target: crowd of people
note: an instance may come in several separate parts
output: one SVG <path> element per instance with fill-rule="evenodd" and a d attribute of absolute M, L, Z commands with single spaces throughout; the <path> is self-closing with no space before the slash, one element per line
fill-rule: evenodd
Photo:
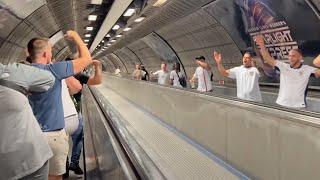
<path fill-rule="evenodd" d="M 273 68 L 277 68 L 280 72 L 280 85 L 278 97 L 276 103 L 282 106 L 293 108 L 302 108 L 307 106 L 306 101 L 306 93 L 310 75 L 318 78 L 320 75 L 320 70 L 311 66 L 303 64 L 303 58 L 301 50 L 297 49 L 292 49 L 288 55 L 288 63 L 276 60 L 270 55 L 265 45 L 264 38 L 262 35 L 257 35 L 254 40 L 260 48 L 261 57 Z M 261 75 L 252 56 L 249 52 L 244 53 L 241 66 L 226 69 L 223 65 L 222 54 L 215 51 L 213 55 L 214 62 L 216 63 L 218 72 L 223 76 L 236 80 L 237 92 L 237 98 L 250 101 L 262 102 L 262 97 L 259 84 L 259 79 Z M 204 56 L 199 56 L 195 58 L 196 67 L 195 72 L 189 82 L 191 88 L 195 88 L 195 82 L 197 82 L 197 90 L 201 92 L 209 92 L 213 91 L 213 75 L 211 66 L 206 60 Z M 167 69 L 167 64 L 162 61 L 161 69 L 155 72 L 151 72 L 150 79 L 154 78 L 158 78 L 158 84 L 183 88 L 187 87 L 186 75 L 181 70 L 179 62 L 174 63 L 171 73 Z M 138 64 L 132 75 L 132 79 L 137 80 L 146 80 L 144 77 L 148 74 L 148 78 L 149 80 L 149 75 L 147 71 Z M 320 67 L 320 55 L 314 61 L 315 66 Z"/>
<path fill-rule="evenodd" d="M 55 62 L 52 61 L 52 47 L 48 39 L 39 37 L 30 40 L 27 46 L 28 54 L 27 60 L 30 64 L 13 63 L 8 65 L 4 65 L 0 64 L 0 96 L 1 102 L 6 102 L 6 106 L 0 106 L 1 132 L 0 143 L 0 158 L 1 162 L 5 162 L 0 171 L 0 179 L 42 179 L 62 179 L 64 174 L 66 174 L 68 169 L 72 170 L 77 174 L 84 174 L 79 165 L 83 136 L 83 125 L 80 110 L 75 107 L 80 105 L 82 84 L 95 85 L 101 83 L 101 65 L 100 61 L 92 60 L 89 50 L 77 32 L 73 31 L 66 31 L 66 38 L 74 42 L 77 46 L 79 55 L 70 60 Z M 69 150 L 69 136 L 71 136 L 73 142 L 71 164 L 67 163 L 67 158 Z M 82 71 L 92 64 L 96 73 L 91 76 L 84 75 Z M 75 98 L 76 104 L 74 104 L 70 96 L 71 94 Z"/>

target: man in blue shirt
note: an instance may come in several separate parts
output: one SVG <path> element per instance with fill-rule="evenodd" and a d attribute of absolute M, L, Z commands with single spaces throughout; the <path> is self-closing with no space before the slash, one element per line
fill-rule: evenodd
<path fill-rule="evenodd" d="M 61 80 L 80 72 L 92 62 L 90 53 L 86 46 L 76 31 L 67 31 L 66 38 L 75 42 L 78 47 L 79 54 L 79 58 L 72 61 L 64 62 L 66 61 L 51 64 L 52 54 L 52 48 L 47 39 L 43 38 L 35 38 L 29 41 L 28 46 L 29 57 L 32 61 L 32 66 L 49 71 L 55 76 L 55 82 L 52 88 L 50 88 L 47 92 L 39 94 L 34 94 L 28 97 L 35 116 L 38 121 L 43 132 L 53 152 L 53 156 L 49 161 L 49 179 L 62 179 L 62 176 L 65 172 L 65 164 L 69 148 L 68 138 L 64 129 L 65 124 L 64 119 L 64 115 L 61 94 Z"/>

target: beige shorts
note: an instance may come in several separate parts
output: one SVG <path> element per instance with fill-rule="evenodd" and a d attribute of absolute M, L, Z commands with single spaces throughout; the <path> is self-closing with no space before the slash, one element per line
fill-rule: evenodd
<path fill-rule="evenodd" d="M 53 153 L 53 157 L 49 160 L 49 175 L 57 176 L 59 175 L 63 175 L 66 171 L 66 161 L 69 149 L 69 142 L 68 144 L 69 139 L 64 129 L 63 129 L 59 131 L 48 132 L 44 132 L 44 134 L 50 147 Z"/>

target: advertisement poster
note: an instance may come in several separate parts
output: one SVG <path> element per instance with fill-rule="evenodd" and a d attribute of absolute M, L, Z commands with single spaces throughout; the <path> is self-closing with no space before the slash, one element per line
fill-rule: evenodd
<path fill-rule="evenodd" d="M 226 0 L 219 0 L 212 4 L 212 7 L 208 8 L 215 16 L 214 16 L 228 32 L 242 52 L 248 51 L 257 52 L 258 48 L 253 41 L 253 39 L 256 35 L 261 34 L 264 36 L 266 42 L 266 46 L 271 55 L 277 60 L 286 61 L 288 58 L 288 54 L 291 49 L 298 48 L 302 50 L 304 58 L 304 64 L 311 65 L 313 58 L 320 54 L 320 21 L 319 17 L 313 9 L 311 4 L 306 1 L 308 0 L 236 0 L 232 1 Z M 255 58 L 261 60 L 258 63 L 265 75 L 263 79 L 264 82 L 278 82 L 278 72 L 263 62 L 260 58 Z M 311 79 L 311 85 L 320 85 L 320 83 L 314 79 Z"/>

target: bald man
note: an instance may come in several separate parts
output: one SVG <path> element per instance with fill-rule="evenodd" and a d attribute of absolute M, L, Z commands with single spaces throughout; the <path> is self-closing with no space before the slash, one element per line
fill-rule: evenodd
<path fill-rule="evenodd" d="M 302 53 L 300 49 L 292 49 L 289 53 L 288 59 L 290 63 L 285 63 L 274 59 L 270 54 L 267 49 L 265 45 L 264 38 L 262 35 L 258 35 L 255 39 L 255 41 L 260 48 L 260 52 L 263 58 L 270 66 L 274 67 L 278 67 L 280 70 L 280 87 L 278 97 L 276 103 L 283 106 L 294 108 L 299 108 L 306 107 L 306 92 L 309 78 L 313 73 L 317 79 L 320 75 L 319 69 L 306 65 L 302 65 L 303 59 Z"/>

